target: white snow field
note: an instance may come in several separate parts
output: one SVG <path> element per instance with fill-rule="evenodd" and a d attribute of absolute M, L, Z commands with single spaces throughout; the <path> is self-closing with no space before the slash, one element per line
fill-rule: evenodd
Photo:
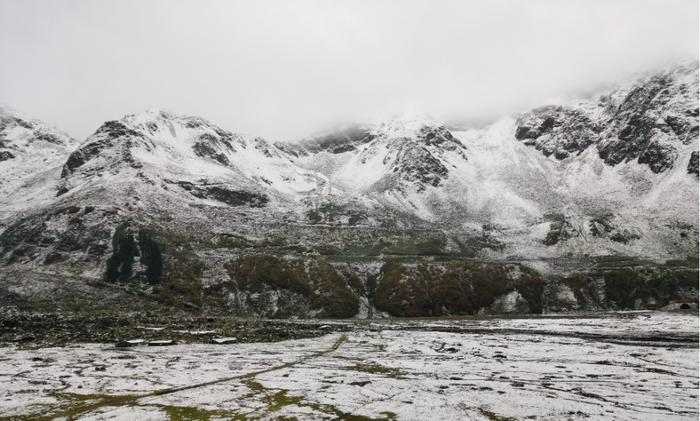
<path fill-rule="evenodd" d="M 638 312 L 575 317 L 562 316 L 520 319 L 455 320 L 396 320 L 328 322 L 330 327 L 345 326 L 344 332 L 335 332 L 319 338 L 260 344 L 185 344 L 172 346 L 117 348 L 108 344 L 76 344 L 64 347 L 24 349 L 13 346 L 3 348 L 0 358 L 0 419 L 158 420 L 215 419 L 255 420 L 260 419 L 308 420 L 331 419 L 360 420 L 513 420 L 532 419 L 555 420 L 698 420 L 698 318 L 695 314 Z"/>

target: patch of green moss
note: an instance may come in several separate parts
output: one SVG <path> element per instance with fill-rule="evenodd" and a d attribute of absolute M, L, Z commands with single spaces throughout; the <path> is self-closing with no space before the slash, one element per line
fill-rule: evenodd
<path fill-rule="evenodd" d="M 359 363 L 352 366 L 345 368 L 351 371 L 356 371 L 371 374 L 375 374 L 384 375 L 389 377 L 398 378 L 402 376 L 401 370 L 394 368 L 384 366 L 379 364 L 373 363 Z"/>
<path fill-rule="evenodd" d="M 383 416 L 380 418 L 376 418 L 352 414 L 342 411 L 333 405 L 314 403 L 306 403 L 304 406 L 314 409 L 316 411 L 325 413 L 334 416 L 336 420 L 351 421 L 392 421 L 396 420 L 396 414 L 390 411 L 384 411 L 380 413 Z"/>
<path fill-rule="evenodd" d="M 251 378 L 248 379 L 244 380 L 243 382 L 253 393 L 254 394 L 259 393 L 267 389 L 260 383 Z"/>
<path fill-rule="evenodd" d="M 306 407 L 322 413 L 331 415 L 340 420 L 353 421 L 392 421 L 396 419 L 396 414 L 390 411 L 381 412 L 382 418 L 375 418 L 351 414 L 340 410 L 333 405 L 306 401 L 303 396 L 298 396 L 290 395 L 288 390 L 280 389 L 270 389 L 266 388 L 260 383 L 252 379 L 247 379 L 244 383 L 252 392 L 245 398 L 258 398 L 267 405 L 262 410 L 262 416 L 273 416 L 275 413 L 288 406 Z M 246 420 L 246 415 L 238 415 L 235 419 Z M 336 344 L 338 346 L 347 338 L 341 337 Z M 274 418 L 278 420 L 294 419 L 295 418 L 277 417 Z M 258 420 L 258 413 L 251 416 Z"/>
<path fill-rule="evenodd" d="M 168 416 L 171 421 L 208 421 L 214 418 L 222 418 L 231 419 L 233 416 L 230 411 L 222 410 L 209 410 L 193 407 L 167 406 L 163 406 L 162 409 Z"/>
<path fill-rule="evenodd" d="M 500 416 L 493 412 L 482 408 L 480 410 L 481 414 L 491 421 L 515 421 L 516 419 L 517 418 Z"/>
<path fill-rule="evenodd" d="M 286 406 L 299 405 L 304 399 L 298 396 L 289 396 L 288 391 L 284 390 L 280 390 L 272 395 L 266 399 L 268 406 L 267 410 L 269 413 L 278 411 Z"/>
<path fill-rule="evenodd" d="M 46 421 L 58 419 L 66 419 L 70 420 L 77 419 L 83 415 L 103 407 L 110 406 L 123 406 L 134 405 L 141 396 L 137 395 L 117 395 L 95 394 L 55 393 L 51 395 L 61 401 L 57 404 L 53 405 L 41 414 L 35 414 L 10 418 L 17 421 Z"/>
<path fill-rule="evenodd" d="M 52 395 L 61 401 L 43 414 L 13 417 L 16 420 L 39 420 L 37 421 L 60 419 L 77 419 L 84 415 L 104 407 L 138 406 L 138 399 L 149 395 L 118 395 L 96 394 L 55 393 Z M 213 418 L 230 418 L 234 416 L 227 410 L 209 410 L 192 407 L 157 405 L 168 415 L 171 421 L 207 421 Z"/>

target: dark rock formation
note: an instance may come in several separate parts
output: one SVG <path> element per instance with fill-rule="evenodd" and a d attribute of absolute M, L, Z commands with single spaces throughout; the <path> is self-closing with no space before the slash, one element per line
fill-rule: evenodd
<path fill-rule="evenodd" d="M 203 185 L 205 186 L 195 185 L 194 183 L 182 181 L 175 183 L 194 196 L 200 198 L 213 200 L 225 203 L 231 206 L 239 206 L 264 207 L 269 201 L 269 197 L 264 194 L 256 193 L 243 190 L 234 190 L 218 185 L 211 186 Z"/>
<path fill-rule="evenodd" d="M 335 154 L 346 152 L 354 150 L 361 145 L 370 142 L 375 138 L 369 129 L 359 126 L 352 126 L 341 130 L 302 141 L 301 145 L 307 152 L 315 153 L 325 151 Z M 293 153 L 299 154 L 291 148 Z"/>
<path fill-rule="evenodd" d="M 264 207 L 270 199 L 266 195 L 240 190 L 232 190 L 219 186 L 209 186 L 204 189 L 204 194 L 197 197 L 211 199 L 225 203 L 231 206 L 239 206 Z"/>
<path fill-rule="evenodd" d="M 109 121 L 105 123 L 97 130 L 93 136 L 101 134 L 111 138 L 125 137 L 129 136 L 140 137 L 143 135 L 141 133 L 126 126 L 123 122 L 114 120 L 116 121 Z"/>
<path fill-rule="evenodd" d="M 310 223 L 315 224 L 319 223 L 340 225 L 345 224 L 352 226 L 357 225 L 361 223 L 366 222 L 368 217 L 367 212 L 361 209 L 354 209 L 350 207 L 340 206 L 331 202 L 327 202 L 319 205 L 314 208 L 307 211 L 306 214 Z"/>
<path fill-rule="evenodd" d="M 117 227 L 112 238 L 112 254 L 107 261 L 107 265 L 104 278 L 108 281 L 121 281 L 130 279 L 132 276 L 132 270 L 135 256 L 138 256 L 138 248 L 133 234 L 125 223 Z"/>
<path fill-rule="evenodd" d="M 39 130 L 38 130 L 34 132 L 34 138 L 37 140 L 58 145 L 65 143 L 57 136 L 57 135 L 43 131 Z"/>
<path fill-rule="evenodd" d="M 615 216 L 611 213 L 606 213 L 590 219 L 589 224 L 588 223 L 590 232 L 594 237 L 603 238 L 607 238 L 616 242 L 626 244 L 633 240 L 641 239 L 640 235 L 626 228 L 619 225 L 615 220 Z"/>
<path fill-rule="evenodd" d="M 632 161 L 647 165 L 653 172 L 660 173 L 672 168 L 678 156 L 678 145 L 686 145 L 698 139 L 697 77 L 694 81 L 687 76 L 697 73 L 697 68 L 684 67 L 650 77 L 641 81 L 629 89 L 620 89 L 600 98 L 598 104 L 587 104 L 579 108 L 555 106 L 549 106 L 537 109 L 520 117 L 514 135 L 516 139 L 541 151 L 546 156 L 554 155 L 558 159 L 568 158 L 572 153 L 580 153 L 592 144 L 596 144 L 600 158 L 607 164 L 612 166 Z"/>
<path fill-rule="evenodd" d="M 109 230 L 100 225 L 92 226 L 87 223 L 83 208 L 75 205 L 57 209 L 51 213 L 28 216 L 10 224 L 0 236 L 0 261 L 8 264 L 22 262 L 46 265 L 50 265 L 67 260 L 69 256 L 77 254 L 83 256 L 84 262 L 94 262 L 105 254 L 107 248 L 106 243 L 110 236 Z"/>
<path fill-rule="evenodd" d="M 102 140 L 93 142 L 84 146 L 70 154 L 62 169 L 61 178 L 64 178 L 68 176 L 78 168 L 85 164 L 91 158 L 98 155 L 102 149 L 112 144 L 111 139 L 104 139 Z"/>
<path fill-rule="evenodd" d="M 423 126 L 418 133 L 417 140 L 422 143 L 428 146 L 439 146 L 446 150 L 465 149 L 464 145 L 460 141 L 456 139 L 448 129 L 443 126 Z"/>
<path fill-rule="evenodd" d="M 119 121 L 109 121 L 101 126 L 93 136 L 94 140 L 82 146 L 70 154 L 62 169 L 61 178 L 66 178 L 76 170 L 92 159 L 102 154 L 104 150 L 115 148 L 116 150 L 113 160 L 110 164 L 118 164 L 123 161 L 138 168 L 131 153 L 131 148 L 137 138 L 143 140 L 143 135 L 139 132 L 128 127 Z"/>
<path fill-rule="evenodd" d="M 697 151 L 692 151 L 690 159 L 687 168 L 687 172 L 690 174 L 695 174 L 697 177 L 699 174 L 699 152 Z"/>
<path fill-rule="evenodd" d="M 437 187 L 449 175 L 449 170 L 445 166 L 440 159 L 436 158 L 425 146 L 421 146 L 413 143 L 408 143 L 400 147 L 391 171 L 395 173 L 403 180 L 411 182 L 416 182 L 419 191 L 424 190 L 426 185 Z"/>
<path fill-rule="evenodd" d="M 522 141 L 527 145 L 532 145 L 546 156 L 554 155 L 557 159 L 565 159 L 573 153 L 579 154 L 596 141 L 600 128 L 582 111 L 568 107 L 556 106 L 550 106 L 537 109 L 523 116 L 518 120 L 515 138 Z"/>
<path fill-rule="evenodd" d="M 143 229 L 139 231 L 138 242 L 141 258 L 141 263 L 145 268 L 144 274 L 147 280 L 151 282 L 156 282 L 160 280 L 163 269 L 163 259 L 159 244 L 154 240 L 149 232 Z"/>
<path fill-rule="evenodd" d="M 566 217 L 562 214 L 552 213 L 545 215 L 544 219 L 550 223 L 550 229 L 542 242 L 547 246 L 553 246 L 561 242 L 580 235 L 580 234 Z"/>
<path fill-rule="evenodd" d="M 144 279 L 151 283 L 155 283 L 159 281 L 163 272 L 163 257 L 159 243 L 154 239 L 149 231 L 132 227 L 125 222 L 117 226 L 112 237 L 112 253 L 107 260 L 104 279 L 111 282 L 120 281 L 126 281 L 134 279 Z"/>
<path fill-rule="evenodd" d="M 624 97 L 619 104 L 610 103 L 607 111 L 610 117 L 607 135 L 598 147 L 600 156 L 607 164 L 614 165 L 636 159 L 641 164 L 646 164 L 655 174 L 671 169 L 678 156 L 677 148 L 672 143 L 687 144 L 697 138 L 698 119 L 693 109 L 687 109 L 685 103 L 697 103 L 697 93 L 690 91 L 689 86 L 676 80 L 672 73 L 655 75 L 633 87 Z"/>
<path fill-rule="evenodd" d="M 678 156 L 676 148 L 670 145 L 654 141 L 649 143 L 645 150 L 639 155 L 638 162 L 641 164 L 647 164 L 653 172 L 660 173 L 673 167 L 674 163 Z"/>
<path fill-rule="evenodd" d="M 231 164 L 229 160 L 224 153 L 223 153 L 214 146 L 219 140 L 211 135 L 207 134 L 203 134 L 199 138 L 192 147 L 196 155 L 202 157 L 212 159 L 225 166 L 230 166 Z M 229 143 L 224 143 L 228 148 L 230 150 L 234 150 Z"/>

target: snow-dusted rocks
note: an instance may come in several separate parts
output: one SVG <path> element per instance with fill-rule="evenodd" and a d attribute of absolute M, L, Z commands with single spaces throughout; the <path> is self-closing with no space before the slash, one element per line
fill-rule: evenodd
<path fill-rule="evenodd" d="M 198 198 L 213 204 L 265 206 L 271 195 L 277 195 L 281 200 L 292 199 L 294 194 L 311 190 L 317 185 L 315 175 L 293 165 L 284 153 L 261 138 L 243 136 L 226 131 L 200 118 L 180 116 L 162 111 L 150 111 L 141 114 L 127 116 L 120 120 L 105 123 L 76 150 L 69 156 L 63 168 L 62 177 L 63 184 L 58 193 L 60 195 L 85 188 L 94 190 L 100 184 L 109 189 L 115 184 L 126 182 L 138 189 L 150 185 L 163 194 L 172 194 L 190 202 Z"/>
<path fill-rule="evenodd" d="M 597 135 L 601 128 L 594 123 L 583 111 L 572 107 L 550 106 L 537 109 L 520 117 L 517 123 L 518 126 L 515 133 L 515 138 L 522 141 L 527 145 L 533 145 L 546 156 L 553 155 L 558 159 L 568 158 L 571 154 L 578 154 L 597 141 Z"/>
<path fill-rule="evenodd" d="M 12 110 L 0 108 L 0 227 L 3 219 L 18 211 L 43 205 L 52 199 L 51 191 L 57 183 L 57 176 L 70 150 L 78 143 L 65 134 L 35 119 L 30 118 Z"/>
<path fill-rule="evenodd" d="M 428 120 L 415 120 L 398 118 L 373 127 L 359 127 L 355 126 L 318 136 L 301 142 L 299 146 L 279 147 L 293 152 L 299 157 L 298 164 L 317 170 L 330 178 L 340 190 L 362 193 L 368 195 L 406 189 L 424 191 L 428 186 L 437 187 L 448 177 L 449 172 L 446 154 L 452 153 L 466 161 L 465 146 L 442 125 Z M 320 166 L 319 161 L 327 163 Z"/>
<path fill-rule="evenodd" d="M 698 119 L 697 98 L 697 64 L 682 66 L 637 80 L 587 101 L 538 108 L 515 118 L 503 118 L 484 128 L 460 128 L 426 118 L 395 118 L 379 124 L 350 126 L 296 142 L 275 142 L 229 131 L 203 119 L 161 111 L 148 111 L 105 123 L 79 145 L 38 122 L 4 112 L 0 129 L 0 266 L 0 292 L 14 302 L 72 296 L 57 285 L 81 286 L 79 297 L 99 296 L 103 287 L 116 297 L 125 292 L 118 287 L 126 283 L 145 294 L 129 299 L 132 304 L 144 297 L 194 310 L 209 309 L 241 315 L 350 317 L 355 314 L 449 314 L 556 309 L 655 308 L 696 294 L 698 215 Z M 646 284 L 648 288 L 634 290 L 634 298 L 619 296 L 621 278 Z M 249 275 L 260 270 L 240 270 L 240 262 L 262 264 L 270 275 L 263 280 Z M 553 284 L 564 283 L 575 299 L 559 300 Z M 533 276 L 521 286 L 511 268 Z M 23 288 L 21 278 L 31 279 L 32 288 Z M 107 281 L 98 288 L 83 281 Z M 609 268 L 608 256 L 620 264 Z"/>
<path fill-rule="evenodd" d="M 673 167 L 681 152 L 687 145 L 696 144 L 698 135 L 698 80 L 697 63 L 672 68 L 599 96 L 596 102 L 585 102 L 571 106 L 549 106 L 538 109 L 519 117 L 515 138 L 535 147 L 547 156 L 553 154 L 558 159 L 565 159 L 572 153 L 580 153 L 588 147 L 595 144 L 600 157 L 606 164 L 614 166 L 623 162 L 635 161 L 648 166 L 654 173 L 661 173 Z"/>
<path fill-rule="evenodd" d="M 687 172 L 690 174 L 695 174 L 697 177 L 699 173 L 699 152 L 694 150 L 691 154 L 690 159 L 687 166 Z"/>

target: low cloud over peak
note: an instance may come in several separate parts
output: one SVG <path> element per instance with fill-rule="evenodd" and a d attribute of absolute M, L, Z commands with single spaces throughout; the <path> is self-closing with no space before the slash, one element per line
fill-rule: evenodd
<path fill-rule="evenodd" d="M 698 58 L 698 2 L 693 0 L 531 1 L 273 1 L 265 2 L 195 1 L 43 2 L 10 0 L 0 3 L 0 97 L 2 101 L 48 121 L 80 138 L 89 134 L 103 121 L 148 108 L 165 108 L 208 117 L 231 129 L 279 139 L 295 138 L 337 121 L 375 120 L 399 113 L 424 113 L 439 118 L 480 121 L 539 105 L 553 98 L 587 94 L 639 72 L 682 60 Z"/>

